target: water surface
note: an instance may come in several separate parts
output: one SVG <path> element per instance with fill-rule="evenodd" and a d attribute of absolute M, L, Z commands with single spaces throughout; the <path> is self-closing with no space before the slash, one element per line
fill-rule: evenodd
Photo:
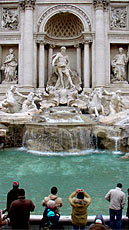
<path fill-rule="evenodd" d="M 58 194 L 62 197 L 64 205 L 61 209 L 61 215 L 71 215 L 71 207 L 68 202 L 68 196 L 77 188 L 84 188 L 90 195 L 92 199 L 92 204 L 88 207 L 89 215 L 94 215 L 100 213 L 104 215 L 108 215 L 108 203 L 105 199 L 106 194 L 110 188 L 114 188 L 119 181 L 123 184 L 123 191 L 127 194 L 127 189 L 129 186 L 129 161 L 121 159 L 122 154 L 119 154 L 119 152 L 112 152 L 95 150 L 90 150 L 84 151 L 80 153 L 59 153 L 55 154 L 51 153 L 35 153 L 33 152 L 29 153 L 23 149 L 6 149 L 0 151 L 0 160 L 1 164 L 0 171 L 0 209 L 6 208 L 6 197 L 7 193 L 12 187 L 12 182 L 15 180 L 19 181 L 20 187 L 25 189 L 26 193 L 26 199 L 32 199 L 36 207 L 34 214 L 42 214 L 43 210 L 41 203 L 43 197 L 49 195 L 51 186 L 57 186 L 59 190 Z M 124 215 L 126 212 L 126 205 L 123 212 Z"/>

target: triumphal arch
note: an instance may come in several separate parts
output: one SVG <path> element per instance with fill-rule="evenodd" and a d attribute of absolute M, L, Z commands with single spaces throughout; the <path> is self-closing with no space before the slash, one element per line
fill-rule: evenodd
<path fill-rule="evenodd" d="M 20 91 L 26 93 L 37 90 L 48 90 L 50 93 L 54 86 L 59 87 L 59 69 L 54 64 L 53 59 L 60 51 L 61 47 L 65 47 L 65 51 L 69 59 L 69 63 L 70 73 L 65 70 L 60 74 L 60 78 L 63 78 L 63 74 L 70 80 L 70 75 L 72 75 L 70 84 L 76 87 L 78 92 L 80 92 L 99 87 L 103 87 L 111 89 L 120 89 L 124 92 L 128 92 L 129 72 L 128 66 L 129 56 L 128 52 L 129 46 L 129 2 L 125 0 L 64 0 L 7 0 L 0 0 L 0 63 L 0 95 L 2 96 L 12 84 L 16 84 Z M 64 84 L 63 88 L 67 87 Z M 68 81 L 66 85 L 68 86 Z"/>

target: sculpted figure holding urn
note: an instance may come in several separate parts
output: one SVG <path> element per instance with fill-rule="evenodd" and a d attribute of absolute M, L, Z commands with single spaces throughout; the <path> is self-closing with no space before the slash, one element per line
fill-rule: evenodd
<path fill-rule="evenodd" d="M 119 81 L 127 81 L 126 76 L 126 65 L 129 60 L 129 52 L 127 55 L 124 53 L 123 52 L 123 48 L 119 48 L 119 54 L 115 55 L 115 56 L 112 61 L 112 63 L 113 77 L 112 82 Z"/>
<path fill-rule="evenodd" d="M 14 81 L 13 82 L 17 80 L 17 69 L 16 71 L 17 65 L 17 61 L 15 57 L 14 51 L 11 47 L 11 49 L 9 49 L 9 54 L 6 56 L 5 61 L 4 61 L 2 66 L 1 69 L 2 70 L 4 71 L 4 78 L 5 76 L 4 82 L 10 82 Z"/>

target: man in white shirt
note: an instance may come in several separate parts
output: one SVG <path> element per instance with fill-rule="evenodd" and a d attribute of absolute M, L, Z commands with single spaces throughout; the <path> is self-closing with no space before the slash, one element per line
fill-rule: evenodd
<path fill-rule="evenodd" d="M 116 188 L 114 189 L 108 190 L 110 191 L 106 194 L 105 199 L 110 202 L 109 208 L 110 220 L 110 228 L 113 229 L 121 230 L 122 210 L 124 208 L 125 202 L 126 199 L 125 194 L 122 190 L 122 184 L 120 183 L 118 183 Z M 116 227 L 114 226 L 115 224 L 115 216 L 116 218 Z"/>

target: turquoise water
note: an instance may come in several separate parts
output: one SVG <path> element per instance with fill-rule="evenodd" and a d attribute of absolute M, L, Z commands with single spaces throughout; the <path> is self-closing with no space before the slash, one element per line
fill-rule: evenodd
<path fill-rule="evenodd" d="M 34 214 L 42 214 L 43 208 L 41 205 L 41 202 L 44 196 L 49 195 L 51 186 L 57 186 L 59 190 L 58 194 L 62 197 L 64 205 L 61 209 L 61 215 L 71 215 L 71 207 L 68 202 L 68 196 L 77 188 L 84 188 L 92 198 L 92 202 L 88 209 L 89 215 L 94 215 L 98 213 L 102 213 L 104 215 L 108 215 L 108 203 L 105 199 L 106 194 L 110 188 L 114 188 L 119 181 L 123 184 L 123 191 L 127 194 L 127 189 L 129 186 L 129 161 L 121 159 L 122 154 L 118 154 L 110 152 L 102 151 L 95 151 L 89 150 L 82 152 L 80 156 L 78 153 L 73 154 L 73 153 L 52 154 L 48 154 L 37 155 L 29 153 L 22 149 L 9 149 L 5 150 L 0 150 L 0 160 L 1 164 L 0 171 L 0 209 L 6 208 L 6 195 L 8 191 L 12 188 L 12 182 L 15 180 L 19 181 L 20 187 L 25 189 L 26 193 L 26 199 L 32 199 L 36 207 Z M 126 205 L 123 212 L 124 215 L 126 212 Z"/>

